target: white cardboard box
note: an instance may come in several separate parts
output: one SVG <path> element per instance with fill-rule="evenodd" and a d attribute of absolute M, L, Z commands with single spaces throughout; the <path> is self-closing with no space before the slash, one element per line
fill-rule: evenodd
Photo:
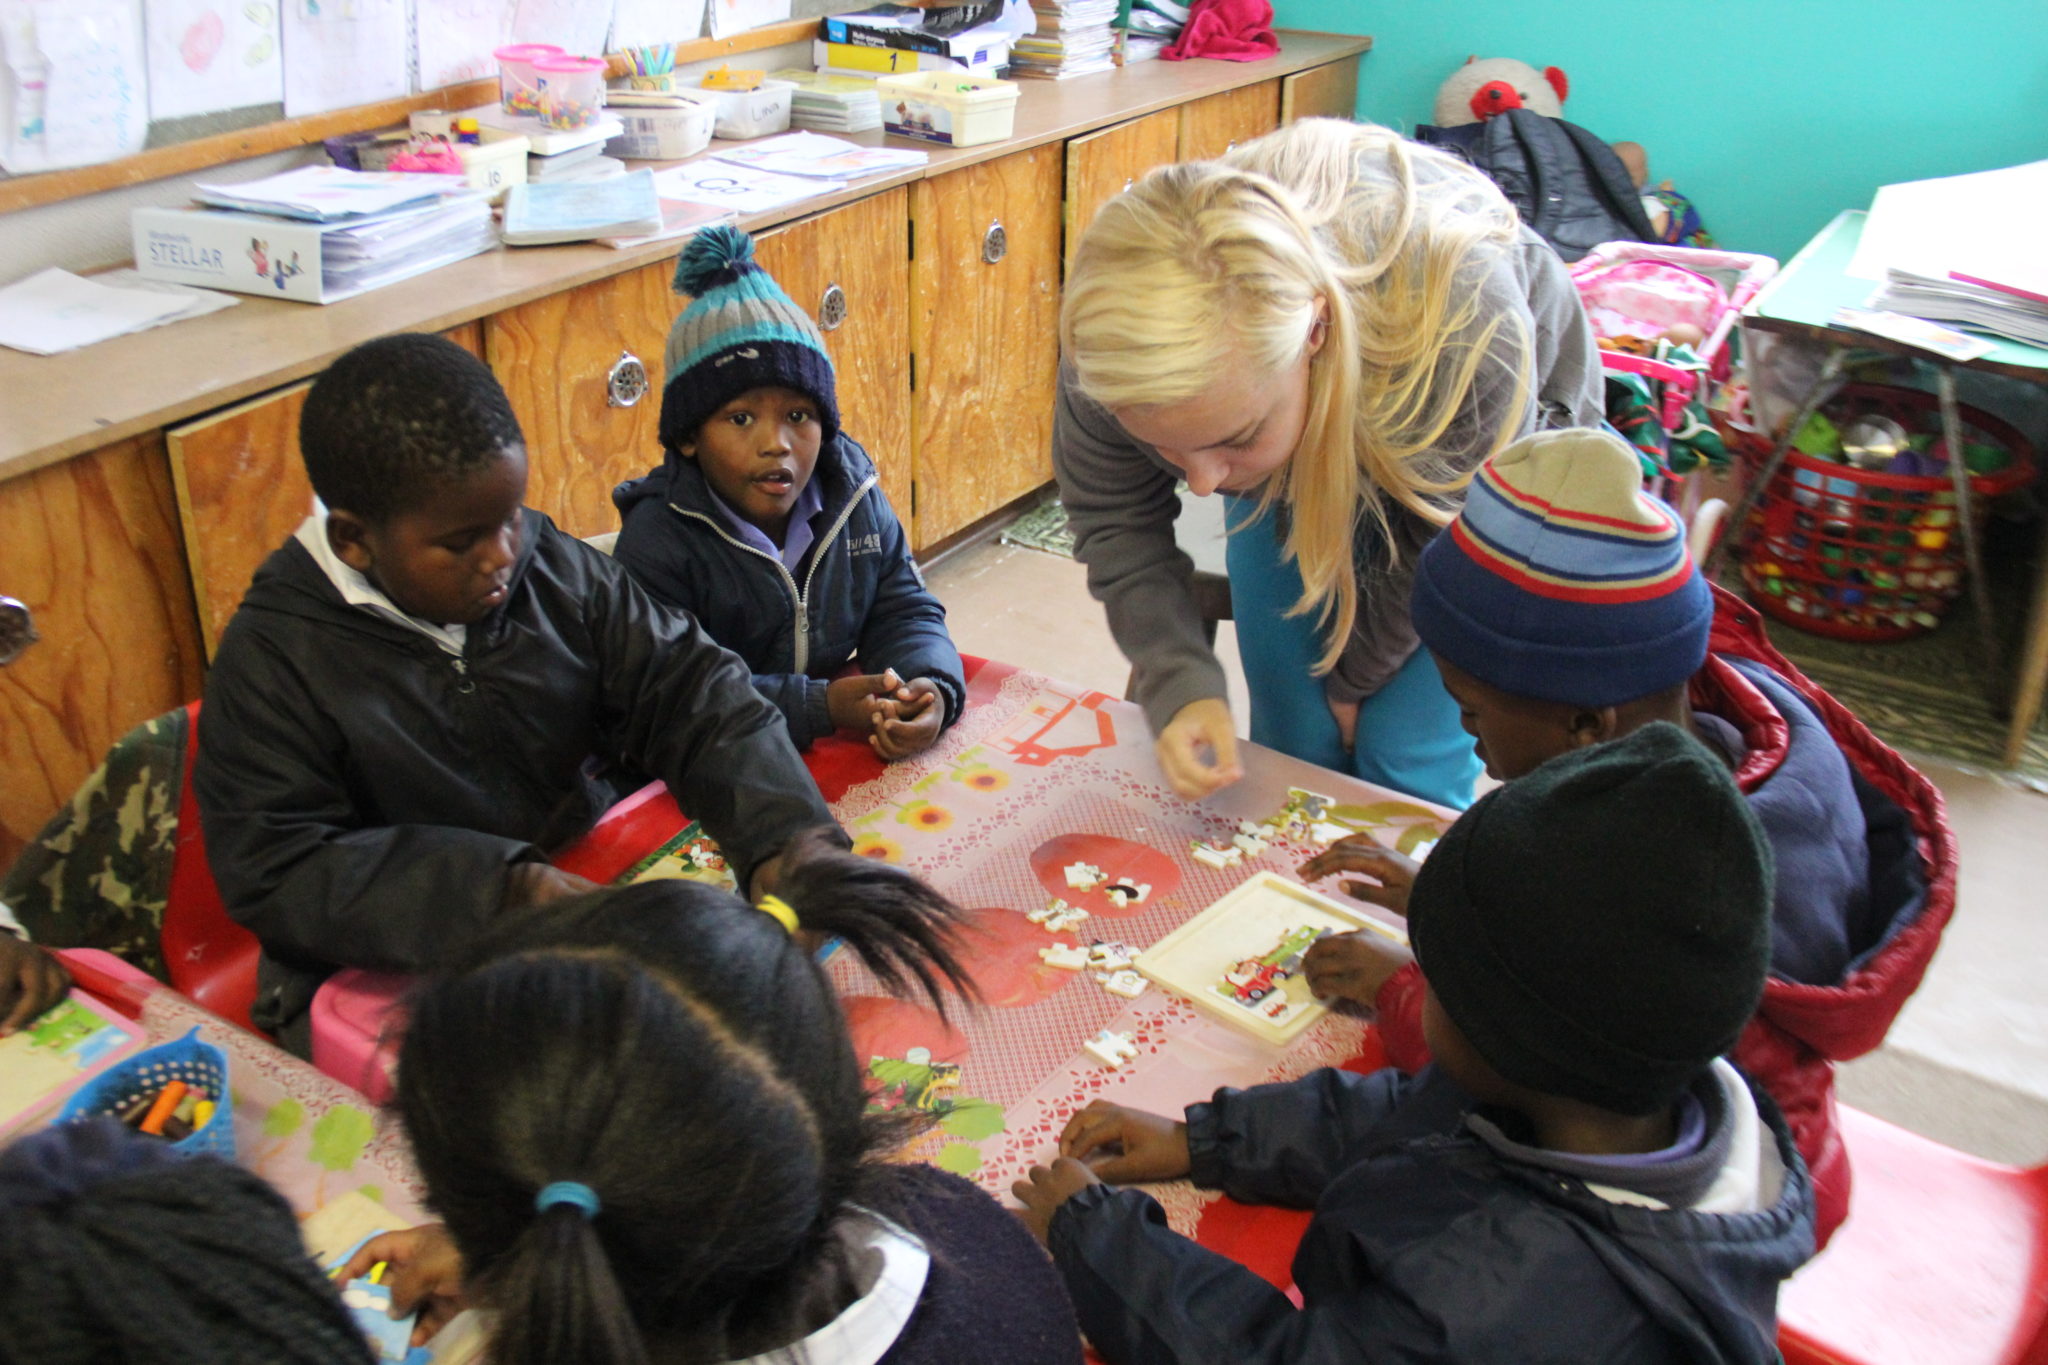
<path fill-rule="evenodd" d="M 361 221 L 326 224 L 301 222 L 264 215 L 198 208 L 141 208 L 132 212 L 132 234 L 137 272 L 147 278 L 311 303 L 331 303 L 434 269 L 475 252 L 433 255 L 420 261 L 417 268 L 377 278 L 372 286 L 330 287 L 322 276 L 324 233 L 356 225 Z"/>

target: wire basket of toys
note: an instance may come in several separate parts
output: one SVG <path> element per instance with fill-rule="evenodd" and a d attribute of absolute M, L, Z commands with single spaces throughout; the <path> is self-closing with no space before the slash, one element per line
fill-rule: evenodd
<path fill-rule="evenodd" d="M 221 1049 L 199 1038 L 196 1027 L 182 1037 L 145 1050 L 106 1071 L 75 1093 L 60 1113 L 58 1122 L 79 1121 L 103 1115 L 113 1117 L 135 1130 L 170 1141 L 180 1155 L 209 1155 L 232 1161 L 236 1151 L 226 1055 Z"/>
<path fill-rule="evenodd" d="M 1858 642 L 1896 642 L 1932 630 L 1965 587 L 1966 561 L 1937 398 L 1931 394 L 1887 385 L 1851 384 L 1800 430 L 1774 478 L 1755 502 L 1741 547 L 1741 572 L 1750 597 L 1766 614 L 1810 633 Z M 1960 409 L 1974 518 L 1980 530 L 1992 500 L 2027 486 L 2035 475 L 2032 445 L 2009 424 L 1966 405 Z M 1753 476 L 1770 443 L 1752 438 L 1741 443 Z"/>

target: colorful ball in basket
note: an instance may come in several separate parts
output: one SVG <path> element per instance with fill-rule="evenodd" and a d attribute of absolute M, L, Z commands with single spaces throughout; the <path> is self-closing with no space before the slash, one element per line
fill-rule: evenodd
<path fill-rule="evenodd" d="M 501 106 L 508 114 L 538 116 L 541 112 L 539 89 L 533 69 L 535 63 L 568 55 L 563 48 L 550 44 L 530 43 L 499 47 L 493 54 L 500 67 Z"/>
<path fill-rule="evenodd" d="M 1965 589 L 1967 568 L 1956 493 L 1945 467 L 1934 473 L 1875 471 L 1813 457 L 1793 448 L 1754 506 L 1741 550 L 1741 572 L 1751 599 L 1765 613 L 1809 633 L 1866 643 L 1901 640 L 1930 631 Z M 2006 453 L 2004 468 L 1970 475 L 1973 521 L 1981 527 L 1992 499 L 2030 485 L 2035 468 L 2032 446 L 2017 430 L 1989 414 L 1964 406 L 1959 413 L 1965 428 Z M 1843 422 L 1874 415 L 1887 417 L 1908 432 L 1931 434 L 1941 429 L 1936 396 L 1886 385 L 1848 385 L 1831 406 L 1830 417 Z M 1744 443 L 1753 469 L 1762 456 L 1758 441 Z"/>
<path fill-rule="evenodd" d="M 207 1122 L 185 1138 L 171 1144 L 172 1150 L 184 1155 L 209 1155 L 232 1161 L 236 1152 L 226 1053 L 200 1038 L 196 1027 L 181 1038 L 152 1047 L 112 1067 L 76 1092 L 59 1113 L 58 1122 L 72 1122 L 100 1116 L 115 1116 L 138 1100 L 154 1095 L 171 1081 L 181 1081 L 217 1106 Z"/>
<path fill-rule="evenodd" d="M 534 62 L 533 73 L 539 89 L 540 117 L 551 128 L 568 131 L 580 130 L 593 124 L 602 116 L 604 83 L 608 64 L 603 58 L 558 56 Z"/>

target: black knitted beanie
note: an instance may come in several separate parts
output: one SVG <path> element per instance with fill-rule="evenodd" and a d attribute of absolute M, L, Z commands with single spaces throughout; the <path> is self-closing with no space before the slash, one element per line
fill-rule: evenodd
<path fill-rule="evenodd" d="M 1477 801 L 1448 831 L 1419 872 L 1410 897 L 1409 932 L 1424 974 L 1444 1011 L 1482 1057 L 1510 1082 L 1626 1114 L 1648 1114 L 1672 1102 L 1703 1067 L 1730 1048 L 1760 999 L 1768 964 L 1772 878 L 1769 844 L 1724 765 L 1693 737 L 1662 721 L 1619 740 L 1562 755 Z"/>
<path fill-rule="evenodd" d="M 110 1119 L 58 1126 L 22 1139 L 0 1153 L 0 1336 L 0 1362 L 45 1365 L 205 1362 L 209 1365 L 368 1365 L 374 1359 L 368 1342 L 301 1243 L 295 1217 L 283 1198 L 255 1175 L 213 1158 L 176 1156 L 163 1142 L 133 1134 Z"/>

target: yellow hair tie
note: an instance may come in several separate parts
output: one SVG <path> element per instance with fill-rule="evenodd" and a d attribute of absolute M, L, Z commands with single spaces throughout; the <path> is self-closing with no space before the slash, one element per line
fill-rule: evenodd
<path fill-rule="evenodd" d="M 757 904 L 756 909 L 775 918 L 793 937 L 799 930 L 799 920 L 795 910 L 786 902 L 776 895 L 770 894 L 763 897 Z"/>

